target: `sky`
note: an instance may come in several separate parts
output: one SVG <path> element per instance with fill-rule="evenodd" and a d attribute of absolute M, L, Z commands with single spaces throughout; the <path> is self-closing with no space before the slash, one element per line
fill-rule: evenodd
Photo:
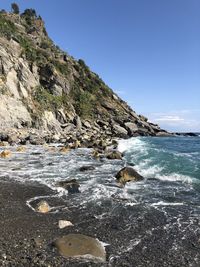
<path fill-rule="evenodd" d="M 195 131 L 200 132 L 200 0 L 58 0 L 15 0 L 22 12 L 25 8 L 34 8 L 44 20 L 49 36 L 64 50 L 77 59 L 81 58 L 95 72 L 123 99 L 138 113 L 147 116 L 153 122 L 170 131 Z M 1 0 L 0 8 L 10 10 L 10 6 L 13 1 L 7 0 Z"/>

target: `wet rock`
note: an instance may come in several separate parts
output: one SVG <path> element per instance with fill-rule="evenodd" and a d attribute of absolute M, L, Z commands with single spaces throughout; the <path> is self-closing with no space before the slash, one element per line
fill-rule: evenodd
<path fill-rule="evenodd" d="M 0 142 L 0 144 L 1 147 L 4 146 L 2 147 L 7 146 L 10 144 L 8 142 L 4 141 Z"/>
<path fill-rule="evenodd" d="M 3 150 L 0 154 L 0 157 L 3 158 L 7 158 L 11 156 L 12 155 L 11 151 L 7 150 Z"/>
<path fill-rule="evenodd" d="M 116 159 L 121 160 L 122 158 L 122 153 L 118 151 L 112 151 L 110 152 L 106 155 L 107 159 L 111 159 L 112 160 Z"/>
<path fill-rule="evenodd" d="M 44 145 L 45 144 L 45 140 L 43 138 L 36 135 L 32 135 L 32 134 L 28 137 L 28 142 L 29 140 L 30 144 L 35 145 Z"/>
<path fill-rule="evenodd" d="M 71 150 L 70 149 L 69 147 L 62 147 L 59 151 L 59 152 L 63 153 L 67 153 Z"/>
<path fill-rule="evenodd" d="M 73 180 L 61 181 L 58 183 L 58 186 L 62 187 L 67 190 L 68 190 L 68 192 L 72 194 L 76 193 L 80 193 L 79 188 L 80 186 L 76 179 L 71 179 Z"/>
<path fill-rule="evenodd" d="M 79 140 L 75 140 L 73 144 L 70 145 L 71 150 L 72 149 L 76 149 L 82 146 L 81 145 L 81 144 Z"/>
<path fill-rule="evenodd" d="M 13 134 L 9 134 L 8 141 L 10 144 L 15 144 L 20 142 L 20 138 L 19 140 L 17 133 L 11 133 Z"/>
<path fill-rule="evenodd" d="M 102 245 L 100 241 L 91 237 L 85 235 L 79 234 L 70 234 L 58 239 L 54 242 L 55 247 L 58 249 L 59 254 L 67 258 L 68 257 L 73 257 L 80 258 L 82 257 L 102 261 L 102 262 L 106 261 L 106 254 L 104 246 Z"/>
<path fill-rule="evenodd" d="M 36 207 L 37 212 L 44 213 L 48 213 L 51 209 L 47 201 L 40 201 L 37 205 L 37 209 Z"/>
<path fill-rule="evenodd" d="M 73 225 L 70 221 L 64 220 L 59 220 L 58 225 L 59 228 L 62 229 L 66 227 L 73 226 Z"/>
<path fill-rule="evenodd" d="M 99 159 L 100 157 L 100 155 L 98 151 L 96 150 L 95 149 L 92 153 L 92 157 L 96 158 L 94 159 Z"/>
<path fill-rule="evenodd" d="M 117 173 L 115 177 L 116 177 L 117 181 L 120 185 L 125 186 L 126 183 L 132 181 L 136 182 L 139 181 L 143 180 L 144 178 L 139 174 L 131 167 L 125 167 L 123 168 Z"/>
<path fill-rule="evenodd" d="M 26 148 L 22 146 L 18 146 L 20 147 L 17 147 L 16 151 L 19 152 L 25 152 L 26 150 Z"/>
<path fill-rule="evenodd" d="M 79 171 L 83 172 L 86 171 L 94 170 L 96 168 L 93 166 L 83 166 L 79 168 Z"/>

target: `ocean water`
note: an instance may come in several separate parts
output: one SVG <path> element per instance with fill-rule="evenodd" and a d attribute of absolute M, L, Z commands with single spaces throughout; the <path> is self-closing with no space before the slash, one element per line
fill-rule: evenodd
<path fill-rule="evenodd" d="M 134 138 L 127 140 L 122 140 L 119 145 L 119 150 L 125 153 L 125 157 L 128 164 L 135 164 L 135 168 L 140 172 L 147 178 L 156 178 L 160 179 L 173 181 L 196 182 L 200 181 L 200 136 L 196 137 L 164 137 L 151 138 L 147 137 L 139 138 Z"/>
<path fill-rule="evenodd" d="M 96 160 L 92 157 L 90 149 L 83 149 L 73 150 L 66 154 L 59 152 L 59 148 L 55 148 L 55 151 L 48 150 L 49 148 L 41 146 L 28 146 L 25 153 L 16 152 L 16 147 L 8 147 L 12 152 L 12 157 L 7 159 L 0 159 L 0 179 L 16 180 L 20 182 L 36 182 L 47 185 L 61 195 L 67 195 L 67 192 L 62 188 L 57 186 L 58 181 L 75 178 L 79 181 L 81 193 L 75 200 L 83 205 L 91 202 L 102 203 L 100 202 L 115 197 L 127 200 L 126 205 L 135 205 L 141 203 L 152 205 L 158 205 L 163 203 L 171 205 L 176 205 L 176 203 L 195 203 L 200 201 L 200 137 L 138 137 L 125 140 L 120 139 L 118 149 L 125 154 L 123 161 L 106 159 Z M 125 188 L 118 188 L 114 177 L 121 167 L 132 165 L 146 179 L 137 183 L 128 183 Z M 95 167 L 93 171 L 80 172 L 79 167 L 91 165 Z"/>

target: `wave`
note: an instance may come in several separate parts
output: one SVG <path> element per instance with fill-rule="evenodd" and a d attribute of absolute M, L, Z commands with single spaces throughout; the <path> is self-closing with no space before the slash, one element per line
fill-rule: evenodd
<path fill-rule="evenodd" d="M 199 151 L 195 151 L 189 150 L 195 145 L 193 143 L 188 144 L 188 140 L 184 147 L 184 140 L 176 138 L 167 138 L 138 137 L 127 140 L 120 140 L 118 147 L 119 151 L 124 153 L 128 164 L 133 165 L 136 170 L 137 171 L 146 178 L 155 178 L 160 180 L 177 181 L 181 181 L 185 183 L 189 183 L 198 182 L 200 178 L 199 162 L 198 159 L 200 155 Z M 191 144 L 191 148 L 189 145 Z M 196 149 L 196 143 L 195 146 Z"/>

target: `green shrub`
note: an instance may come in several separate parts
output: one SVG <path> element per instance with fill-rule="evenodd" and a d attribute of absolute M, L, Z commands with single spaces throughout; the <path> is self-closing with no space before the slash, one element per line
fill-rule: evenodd
<path fill-rule="evenodd" d="M 40 107 L 40 109 L 41 111 L 48 110 L 54 111 L 62 107 L 63 102 L 62 97 L 63 96 L 55 96 L 53 95 L 41 86 L 37 86 L 35 89 L 34 95 L 33 95 L 35 102 L 36 100 Z"/>
<path fill-rule="evenodd" d="M 19 7 L 16 3 L 12 3 L 11 6 L 12 12 L 15 14 L 19 14 L 20 13 L 19 8 Z"/>
<path fill-rule="evenodd" d="M 90 93 L 86 91 L 82 91 L 76 87 L 73 91 L 73 96 L 72 96 L 74 103 L 74 105 L 76 112 L 80 117 L 85 118 L 92 118 L 94 114 L 94 106 L 95 108 L 96 101 L 95 97 Z"/>
<path fill-rule="evenodd" d="M 69 74 L 69 71 L 67 63 L 62 63 L 58 60 L 53 60 L 52 63 L 57 70 L 62 74 L 65 75 Z"/>
<path fill-rule="evenodd" d="M 4 14 L 0 14 L 0 35 L 1 35 L 9 39 L 10 40 L 16 33 L 16 28 L 14 24 L 14 23 L 7 19 L 6 19 Z"/>

